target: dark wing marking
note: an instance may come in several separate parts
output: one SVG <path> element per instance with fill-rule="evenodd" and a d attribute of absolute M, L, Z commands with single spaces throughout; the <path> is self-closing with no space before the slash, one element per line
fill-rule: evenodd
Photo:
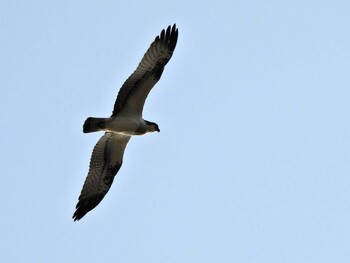
<path fill-rule="evenodd" d="M 112 116 L 114 116 L 121 112 L 129 112 L 134 114 L 141 115 L 145 101 L 150 91 L 160 78 L 164 69 L 164 67 L 170 59 L 176 46 L 178 35 L 178 30 L 175 24 L 173 26 L 169 26 L 165 32 L 164 28 L 159 35 L 161 36 L 157 36 L 143 57 L 137 68 L 129 78 L 125 81 L 118 94 L 114 107 Z"/>
<path fill-rule="evenodd" d="M 95 146 L 91 157 L 89 171 L 83 186 L 78 202 L 76 206 L 76 210 L 73 216 L 74 221 L 79 220 L 87 213 L 98 205 L 107 193 L 110 188 L 115 176 L 121 167 L 123 158 L 124 151 L 129 140 L 130 140 L 130 136 L 120 135 L 119 134 L 106 132 L 99 140 Z"/>

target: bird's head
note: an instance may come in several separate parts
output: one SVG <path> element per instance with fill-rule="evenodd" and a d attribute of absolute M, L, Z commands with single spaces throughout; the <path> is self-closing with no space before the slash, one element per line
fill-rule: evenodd
<path fill-rule="evenodd" d="M 155 123 L 151 122 L 145 120 L 145 121 L 147 124 L 148 125 L 147 130 L 149 132 L 156 132 L 154 131 L 160 132 L 159 126 Z"/>

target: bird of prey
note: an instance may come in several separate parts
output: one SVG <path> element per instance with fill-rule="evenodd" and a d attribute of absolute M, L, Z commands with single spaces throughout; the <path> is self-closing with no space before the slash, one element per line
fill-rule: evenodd
<path fill-rule="evenodd" d="M 142 114 L 145 101 L 150 91 L 160 78 L 165 66 L 171 58 L 177 42 L 178 36 L 178 30 L 175 24 L 160 32 L 150 46 L 136 69 L 124 83 L 119 91 L 111 117 L 107 118 L 99 118 L 91 117 L 87 118 L 83 126 L 83 132 L 87 133 L 101 131 L 105 132 L 94 147 L 90 161 L 89 171 L 83 186 L 73 217 L 74 221 L 80 220 L 87 213 L 97 206 L 108 192 L 115 177 L 122 165 L 123 155 L 127 144 L 132 136 L 137 135 L 142 135 L 152 132 L 160 131 L 157 124 L 143 119 Z"/>

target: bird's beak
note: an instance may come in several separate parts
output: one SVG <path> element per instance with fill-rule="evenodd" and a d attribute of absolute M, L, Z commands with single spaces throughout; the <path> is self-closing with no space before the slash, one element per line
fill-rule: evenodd
<path fill-rule="evenodd" d="M 160 132 L 160 129 L 158 127 L 157 132 Z"/>

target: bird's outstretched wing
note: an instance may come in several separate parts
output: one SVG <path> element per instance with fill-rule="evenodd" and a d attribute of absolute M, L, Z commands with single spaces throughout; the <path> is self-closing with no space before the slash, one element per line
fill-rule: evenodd
<path fill-rule="evenodd" d="M 160 78 L 164 69 L 164 67 L 170 59 L 176 46 L 178 35 L 178 30 L 175 24 L 171 27 L 170 25 L 166 30 L 162 30 L 159 36 L 157 36 L 143 57 L 137 68 L 129 78 L 124 83 L 119 92 L 115 103 L 112 116 L 115 116 L 121 112 L 129 113 L 142 116 L 142 112 L 145 101 L 150 91 Z"/>
<path fill-rule="evenodd" d="M 124 151 L 131 136 L 127 136 L 114 133 L 106 132 L 99 140 L 95 146 L 92 153 L 88 175 L 83 186 L 78 202 L 76 206 L 76 210 L 73 216 L 74 221 L 79 220 L 87 213 L 98 205 L 110 189 L 112 183 L 115 176 L 121 167 L 123 158 Z"/>

